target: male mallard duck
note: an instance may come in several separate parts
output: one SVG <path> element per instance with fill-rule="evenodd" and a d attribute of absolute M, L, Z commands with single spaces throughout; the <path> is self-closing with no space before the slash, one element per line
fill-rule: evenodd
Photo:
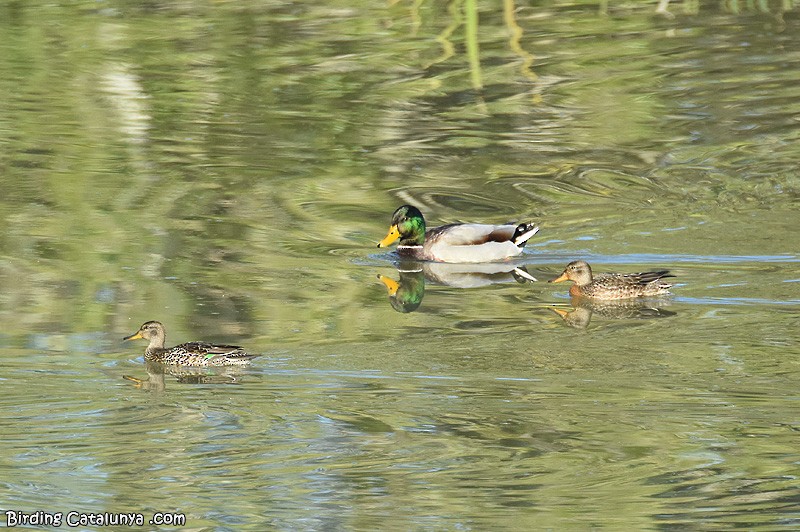
<path fill-rule="evenodd" d="M 556 283 L 568 280 L 575 281 L 569 291 L 570 295 L 609 300 L 668 294 L 668 289 L 673 285 L 660 280 L 665 277 L 674 277 L 665 270 L 659 271 L 628 274 L 599 274 L 593 277 L 591 268 L 587 262 L 580 260 L 569 263 L 561 275 L 549 282 Z"/>
<path fill-rule="evenodd" d="M 145 360 L 159 362 L 163 364 L 186 366 L 198 366 L 202 367 L 211 366 L 245 365 L 257 355 L 252 355 L 245 352 L 242 347 L 229 345 L 217 345 L 200 342 L 193 342 L 181 344 L 170 348 L 165 348 L 165 328 L 159 321 L 148 321 L 143 324 L 136 333 L 126 337 L 122 340 L 145 339 L 150 342 L 144 353 Z"/>
<path fill-rule="evenodd" d="M 522 254 L 525 244 L 540 228 L 532 223 L 522 223 L 518 225 L 495 225 L 464 223 L 457 223 L 436 227 L 426 231 L 426 224 L 422 214 L 417 208 L 409 205 L 403 205 L 394 212 L 389 232 L 377 247 L 385 247 L 400 239 L 397 250 L 400 257 L 422 260 L 456 263 L 468 263 L 491 262 L 510 258 Z"/>

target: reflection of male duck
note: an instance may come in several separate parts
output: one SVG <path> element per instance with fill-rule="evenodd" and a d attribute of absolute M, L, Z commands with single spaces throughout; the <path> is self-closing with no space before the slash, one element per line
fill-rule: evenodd
<path fill-rule="evenodd" d="M 479 263 L 503 260 L 520 255 L 527 241 L 540 230 L 532 223 L 497 225 L 466 223 L 454 223 L 426 230 L 426 224 L 422 214 L 417 208 L 409 205 L 403 205 L 394 212 L 388 234 L 377 246 L 386 247 L 399 239 L 397 251 L 400 256 L 408 259 L 438 261 L 452 263 Z"/>
<path fill-rule="evenodd" d="M 396 281 L 391 278 L 379 274 L 378 279 L 386 286 L 392 308 L 398 312 L 405 313 L 409 313 L 415 311 L 419 306 L 424 296 L 425 282 L 424 275 L 421 270 L 413 271 L 398 270 L 400 280 Z"/>
<path fill-rule="evenodd" d="M 644 298 L 603 301 L 594 300 L 584 297 L 571 297 L 571 303 L 574 309 L 570 311 L 549 307 L 569 325 L 576 328 L 587 328 L 594 314 L 606 319 L 629 320 L 643 320 L 670 317 L 677 313 L 660 308 L 670 304 L 669 299 L 659 298 Z"/>
<path fill-rule="evenodd" d="M 378 277 L 387 288 L 392 307 L 399 312 L 407 313 L 416 310 L 421 303 L 424 293 L 426 280 L 436 284 L 460 288 L 474 288 L 488 285 L 515 281 L 521 283 L 536 281 L 535 277 L 529 274 L 524 266 L 517 266 L 506 263 L 456 264 L 429 262 L 403 261 L 398 268 L 399 280 L 397 281 L 379 274 Z"/>
<path fill-rule="evenodd" d="M 422 262 L 421 268 L 427 280 L 439 284 L 459 288 L 473 288 L 495 284 L 515 281 L 519 283 L 535 282 L 536 278 L 529 274 L 525 267 L 504 263 L 464 264 L 456 264 L 429 262 Z"/>

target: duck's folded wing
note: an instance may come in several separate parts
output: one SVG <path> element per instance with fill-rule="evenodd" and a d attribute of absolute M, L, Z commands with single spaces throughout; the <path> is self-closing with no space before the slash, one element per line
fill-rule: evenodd
<path fill-rule="evenodd" d="M 235 359 L 248 360 L 256 356 L 245 352 L 241 346 L 231 345 L 225 345 L 211 344 L 203 342 L 191 342 L 177 346 L 172 350 L 179 349 L 187 354 L 204 356 L 207 359 L 215 359 L 219 357 L 224 357 L 228 359 Z"/>
<path fill-rule="evenodd" d="M 455 246 L 479 245 L 489 242 L 507 242 L 511 240 L 516 229 L 514 225 L 465 224 L 464 224 L 454 224 L 434 228 L 426 239 L 440 242 Z"/>
<path fill-rule="evenodd" d="M 666 277 L 676 277 L 670 274 L 667 270 L 662 270 L 658 271 L 643 272 L 623 275 L 624 278 L 641 285 L 646 285 L 648 284 Z"/>
<path fill-rule="evenodd" d="M 189 353 L 206 354 L 226 354 L 242 350 L 241 346 L 211 344 L 204 342 L 188 342 L 174 347 L 173 350 L 179 349 Z"/>

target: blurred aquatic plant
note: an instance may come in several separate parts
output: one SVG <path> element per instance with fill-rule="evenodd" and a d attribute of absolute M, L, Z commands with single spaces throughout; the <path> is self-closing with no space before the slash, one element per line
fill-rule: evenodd
<path fill-rule="evenodd" d="M 479 90 L 483 87 L 481 76 L 479 52 L 479 45 L 477 33 L 478 27 L 478 19 L 477 4 L 476 0 L 466 0 L 465 5 L 466 22 L 465 26 L 466 36 L 467 55 L 469 60 L 472 85 L 474 89 Z"/>
<path fill-rule="evenodd" d="M 425 69 L 444 62 L 456 55 L 453 37 L 458 28 L 464 26 L 464 38 L 472 88 L 478 91 L 483 89 L 483 79 L 480 60 L 480 43 L 478 35 L 479 23 L 479 16 L 477 0 L 455 0 L 449 3 L 447 10 L 450 17 L 450 21 L 435 39 L 442 47 L 442 53 L 436 58 L 424 65 Z M 531 68 L 536 57 L 522 47 L 521 42 L 524 30 L 516 21 L 516 8 L 514 0 L 503 0 L 503 18 L 509 32 L 509 48 L 521 58 L 520 73 L 531 82 L 536 82 L 538 78 Z M 420 9 L 423 2 L 418 0 L 413 3 L 412 14 L 415 30 L 419 28 L 422 20 Z"/>

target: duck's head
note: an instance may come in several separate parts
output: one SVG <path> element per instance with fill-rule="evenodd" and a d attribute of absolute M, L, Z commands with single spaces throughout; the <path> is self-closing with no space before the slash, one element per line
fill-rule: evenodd
<path fill-rule="evenodd" d="M 425 221 L 421 212 L 417 208 L 410 205 L 403 205 L 394 212 L 390 228 L 386 237 L 378 243 L 378 247 L 386 247 L 392 244 L 399 238 L 401 245 L 423 245 L 426 228 Z"/>
<path fill-rule="evenodd" d="M 416 272 L 400 272 L 400 281 L 396 281 L 386 276 L 378 275 L 378 279 L 382 282 L 387 289 L 391 305 L 395 311 L 402 313 L 407 313 L 415 311 L 420 305 L 423 298 L 425 285 L 424 276 L 421 271 Z"/>
<path fill-rule="evenodd" d="M 582 286 L 592 283 L 592 271 L 590 265 L 586 262 L 582 260 L 578 260 L 568 264 L 560 276 L 548 282 L 556 283 L 568 280 L 574 281 L 578 286 Z"/>
<path fill-rule="evenodd" d="M 151 345 L 155 343 L 164 345 L 163 344 L 165 340 L 165 330 L 163 325 L 157 321 L 148 321 L 141 325 L 141 326 L 137 332 L 124 338 L 123 341 L 138 339 L 144 339 L 150 341 Z"/>

